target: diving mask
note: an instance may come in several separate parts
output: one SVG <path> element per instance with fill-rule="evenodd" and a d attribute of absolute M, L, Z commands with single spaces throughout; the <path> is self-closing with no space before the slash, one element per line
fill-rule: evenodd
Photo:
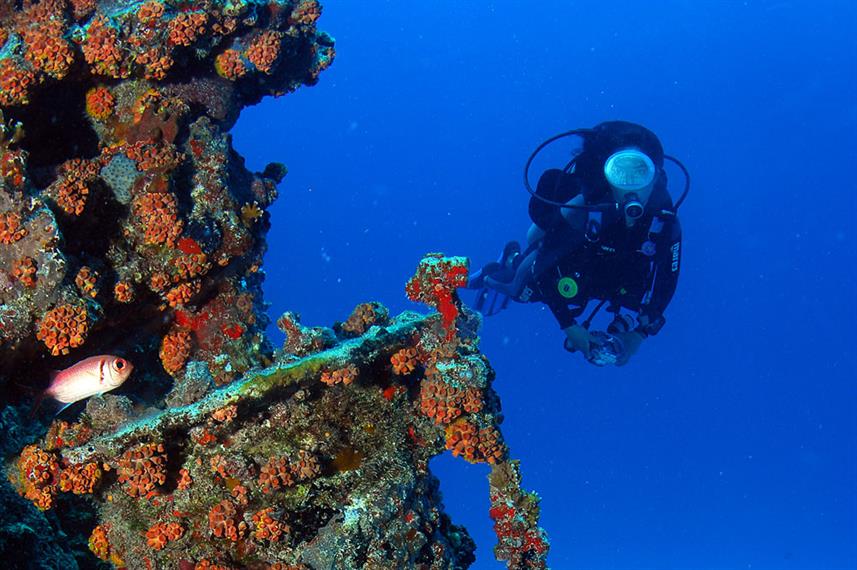
<path fill-rule="evenodd" d="M 656 168 L 652 160 L 644 153 L 634 148 L 625 148 L 614 153 L 605 161 L 604 172 L 605 176 L 613 191 L 613 196 L 617 203 L 623 208 L 627 224 L 631 225 L 643 215 L 645 205 L 653 189 L 656 176 Z"/>

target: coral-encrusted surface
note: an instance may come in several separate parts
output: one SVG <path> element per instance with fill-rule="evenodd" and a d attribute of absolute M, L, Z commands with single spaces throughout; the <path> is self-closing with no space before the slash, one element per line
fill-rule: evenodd
<path fill-rule="evenodd" d="M 249 173 L 227 134 L 243 107 L 315 82 L 334 57 L 333 40 L 315 28 L 321 9 L 316 0 L 202 0 L 198 2 L 45 0 L 4 4 L 0 11 L 0 378 L 4 455 L 16 454 L 6 468 L 17 495 L 0 485 L 0 506 L 22 515 L 17 524 L 0 519 L 0 550 L 11 567 L 89 567 L 103 563 L 130 568 L 269 568 L 273 569 L 376 568 L 466 568 L 473 560 L 474 542 L 446 516 L 427 460 L 447 450 L 468 461 L 489 463 L 501 482 L 492 485 L 492 502 L 507 506 L 497 524 L 498 556 L 513 568 L 544 568 L 548 542 L 537 525 L 537 499 L 524 492 L 500 431 L 499 400 L 491 388 L 493 372 L 477 348 L 477 318 L 463 309 L 455 290 L 467 282 L 467 259 L 429 253 L 406 288 L 408 296 L 438 310 L 429 317 L 409 313 L 393 319 L 380 303 L 364 303 L 334 328 L 304 326 L 295 312 L 278 319 L 287 341 L 275 352 L 264 334 L 268 321 L 261 289 L 268 212 L 286 168 L 274 163 L 260 173 Z M 46 387 L 48 372 L 100 353 L 120 355 L 135 365 L 122 393 L 93 396 L 78 419 L 56 419 L 46 431 L 36 418 L 25 419 L 32 394 Z"/>
<path fill-rule="evenodd" d="M 134 362 L 135 373 L 124 389 L 134 399 L 110 397 L 90 401 L 93 425 L 101 429 L 119 425 L 137 407 L 187 403 L 269 361 L 272 351 L 263 335 L 267 322 L 261 292 L 261 266 L 270 205 L 286 169 L 273 164 L 260 173 L 250 173 L 231 146 L 228 132 L 243 107 L 315 82 L 334 57 L 333 40 L 315 27 L 321 10 L 316 0 L 277 1 L 113 2 L 91 0 L 3 2 L 0 8 L 0 386 L 0 407 L 23 401 L 47 386 L 48 373 L 98 353 L 118 354 Z M 86 541 L 74 537 L 92 523 L 77 505 L 47 518 L 25 507 L 6 484 L 0 484 L 2 513 L 29 512 L 13 521 L 0 520 L 0 549 L 7 564 L 73 568 Z M 19 452 L 39 425 L 23 408 L 8 408 L 3 420 L 3 453 Z M 63 484 L 82 490 L 92 470 L 68 474 Z M 33 498 L 53 501 L 39 489 Z M 235 64 L 228 69 L 219 64 L 231 57 Z"/>
<path fill-rule="evenodd" d="M 497 557 L 511 568 L 544 568 L 549 543 L 538 525 L 538 497 L 521 489 L 517 462 L 510 460 L 500 429 L 499 400 L 492 389 L 493 371 L 478 350 L 478 317 L 462 308 L 453 281 L 420 271 L 410 284 L 433 288 L 457 307 L 458 316 L 452 324 L 439 312 L 426 317 L 411 312 L 392 319 L 378 303 L 360 305 L 345 323 L 360 321 L 365 332 L 356 337 L 340 324 L 335 330 L 305 327 L 293 313 L 280 320 L 288 337 L 272 366 L 252 372 L 188 405 L 169 408 L 119 426 L 94 427 L 95 409 L 88 409 L 80 423 L 56 422 L 41 443 L 27 446 L 7 471 L 18 492 L 45 511 L 67 494 L 90 495 L 97 506 L 98 522 L 89 539 L 90 550 L 103 559 L 128 568 L 204 568 L 211 564 L 227 568 L 465 568 L 473 561 L 474 545 L 464 529 L 454 525 L 444 513 L 436 480 L 428 470 L 428 460 L 447 449 L 469 461 L 491 464 L 491 513 L 498 538 Z M 457 276 L 467 261 L 431 254 L 425 261 Z"/>
<path fill-rule="evenodd" d="M 92 437 L 91 418 L 86 415 L 80 424 L 55 427 L 40 445 L 28 446 L 8 471 L 19 492 L 45 510 L 65 493 L 91 494 L 98 505 L 99 523 L 90 539 L 91 550 L 100 557 L 131 568 L 203 567 L 215 563 L 227 568 L 466 568 L 473 560 L 474 545 L 463 528 L 455 526 L 443 512 L 436 481 L 428 469 L 428 459 L 448 449 L 470 461 L 491 463 L 492 516 L 498 536 L 497 556 L 512 568 L 543 568 L 549 543 L 538 525 L 538 498 L 521 490 L 517 463 L 509 460 L 499 427 L 499 400 L 491 388 L 493 372 L 477 348 L 477 317 L 465 311 L 458 319 L 452 336 L 442 313 L 425 317 L 409 312 L 389 321 L 386 310 L 374 303 L 372 314 L 377 316 L 361 336 L 336 337 L 332 331 L 305 327 L 290 319 L 288 338 L 274 365 L 251 373 L 187 406 L 172 408 Z M 296 356 L 290 346 L 312 346 L 307 340 L 321 335 L 328 340 Z M 453 290 L 448 290 L 451 300 L 461 309 Z M 354 314 L 365 313 L 367 305 L 360 305 Z"/>
<path fill-rule="evenodd" d="M 0 9 L 0 282 L 0 384 L 17 368 L 29 370 L 42 355 L 78 357 L 98 350 L 129 351 L 142 344 L 146 361 L 153 350 L 165 353 L 163 366 L 150 367 L 149 374 L 182 377 L 188 359 L 205 362 L 215 383 L 225 384 L 265 359 L 259 271 L 268 221 L 266 210 L 286 169 L 272 164 L 263 173 L 251 174 L 232 148 L 227 133 L 242 108 L 268 95 L 280 95 L 315 81 L 334 56 L 332 39 L 315 28 L 321 8 L 315 0 L 166 3 L 155 1 L 123 3 L 46 0 Z M 234 54 L 243 73 L 225 72 L 221 63 L 223 53 Z M 154 327 L 162 342 L 152 343 Z"/>
<path fill-rule="evenodd" d="M 47 451 L 28 448 L 13 469 L 22 489 L 39 489 L 46 495 L 63 493 L 60 487 L 45 491 L 75 465 L 105 465 L 111 474 L 95 494 L 109 551 L 130 567 L 175 567 L 183 560 L 198 564 L 204 560 L 233 567 L 266 567 L 277 562 L 304 568 L 463 568 L 472 560 L 473 544 L 464 530 L 453 525 L 442 511 L 436 481 L 427 470 L 427 459 L 445 449 L 444 427 L 418 411 L 419 376 L 401 377 L 392 373 L 391 355 L 403 346 L 437 342 L 436 319 L 409 314 L 353 340 L 340 342 L 330 349 L 295 360 L 285 351 L 278 363 L 208 395 L 196 403 L 129 424 L 118 432 L 95 438 L 78 447 Z M 491 398 L 488 367 L 471 343 L 462 343 L 442 357 L 425 355 L 424 364 L 457 366 L 472 385 L 481 387 L 480 393 Z M 321 381 L 324 373 L 354 366 L 354 382 L 329 385 Z M 166 525 L 182 529 L 178 538 L 167 540 Z M 54 470 L 31 485 L 30 472 L 45 473 Z M 137 529 L 150 529 L 144 537 Z"/>

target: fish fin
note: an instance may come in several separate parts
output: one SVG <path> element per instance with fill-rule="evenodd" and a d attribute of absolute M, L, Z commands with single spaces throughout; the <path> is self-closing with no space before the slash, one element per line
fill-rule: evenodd
<path fill-rule="evenodd" d="M 57 417 L 64 411 L 73 404 L 75 403 L 73 402 L 63 404 L 55 413 L 54 415 L 55 419 Z"/>

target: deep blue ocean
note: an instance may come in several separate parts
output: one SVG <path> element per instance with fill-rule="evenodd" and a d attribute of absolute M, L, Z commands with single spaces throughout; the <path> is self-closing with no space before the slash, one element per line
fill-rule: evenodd
<path fill-rule="evenodd" d="M 683 160 L 694 178 L 691 192 L 680 212 L 684 233 L 682 275 L 662 333 L 646 341 L 628 367 L 598 369 L 562 349 L 563 334 L 543 305 L 516 305 L 484 322 L 481 347 L 497 371 L 495 386 L 503 401 L 505 435 L 514 457 L 521 459 L 525 486 L 543 497 L 542 523 L 552 540 L 550 563 L 555 569 L 852 569 L 857 567 L 857 110 L 857 3 L 847 1 L 616 0 L 611 2 L 400 0 L 328 2 L 319 26 L 336 37 L 337 59 L 317 85 L 244 111 L 234 131 L 236 146 L 254 170 L 279 160 L 290 168 L 274 210 L 265 267 L 272 316 L 295 309 L 307 325 L 328 325 L 345 318 L 359 301 L 379 300 L 396 312 L 411 308 L 402 288 L 423 254 L 432 250 L 470 257 L 474 269 L 496 257 L 506 240 L 523 240 L 529 223 L 521 171 L 530 151 L 552 134 L 617 118 L 644 124 L 659 136 L 667 152 Z M 476 568 L 498 568 L 488 510 L 487 467 L 444 456 L 433 461 L 453 521 L 466 525 L 479 546 Z M 545 168 L 564 165 L 575 144 L 559 143 L 535 163 L 533 179 Z M 669 170 L 674 197 L 682 187 L 678 171 Z"/>

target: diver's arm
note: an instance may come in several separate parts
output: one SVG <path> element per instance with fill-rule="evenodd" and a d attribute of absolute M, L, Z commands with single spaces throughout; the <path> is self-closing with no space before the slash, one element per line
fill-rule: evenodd
<path fill-rule="evenodd" d="M 567 300 L 551 299 L 547 299 L 545 302 L 557 321 L 560 328 L 564 330 L 571 326 L 576 324 L 575 316 L 580 313 L 571 309 L 568 305 Z"/>
<path fill-rule="evenodd" d="M 591 350 L 592 344 L 591 336 L 588 330 L 576 322 L 576 318 L 581 312 L 580 308 L 572 309 L 567 305 L 567 300 L 549 299 L 546 303 L 556 319 L 559 326 L 565 334 L 563 345 L 566 350 L 570 352 L 574 352 L 579 351 L 583 353 L 584 357 L 589 358 Z"/>
<path fill-rule="evenodd" d="M 546 232 L 537 225 L 533 223 L 528 230 L 526 239 L 528 247 L 544 239 Z"/>
<path fill-rule="evenodd" d="M 681 228 L 678 218 L 673 218 L 658 241 L 655 257 L 655 267 L 648 302 L 641 307 L 640 314 L 640 325 L 639 330 L 647 335 L 656 335 L 665 322 L 663 315 L 675 292 L 680 272 L 681 258 Z"/>

